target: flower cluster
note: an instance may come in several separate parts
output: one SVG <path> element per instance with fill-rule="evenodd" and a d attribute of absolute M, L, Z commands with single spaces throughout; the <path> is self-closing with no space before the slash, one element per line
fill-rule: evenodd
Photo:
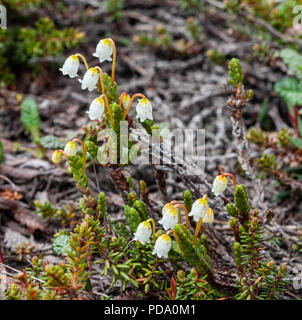
<path fill-rule="evenodd" d="M 198 199 L 193 203 L 191 211 L 189 213 L 186 207 L 175 200 L 165 204 L 162 210 L 162 218 L 157 222 L 163 226 L 163 227 L 166 232 L 167 233 L 158 237 L 154 245 L 153 255 L 154 253 L 160 258 L 168 258 L 168 253 L 171 249 L 172 241 L 169 235 L 172 232 L 175 236 L 174 227 L 181 222 L 181 209 L 185 212 L 187 220 L 186 227 L 189 228 L 188 223 L 189 216 L 192 216 L 196 224 L 195 236 L 194 240 L 196 240 L 202 224 L 212 223 L 214 220 L 214 216 L 213 209 L 209 207 L 208 200 L 208 196 L 204 195 L 202 198 Z M 153 219 L 150 219 L 139 224 L 133 240 L 138 241 L 143 244 L 151 242 L 152 230 L 150 222 L 151 220 L 153 224 L 153 237 L 155 232 L 155 224 Z M 234 176 L 229 173 L 225 173 L 216 177 L 213 182 L 212 189 L 213 193 L 217 196 L 224 192 L 227 186 L 227 180 L 226 176 L 232 177 L 235 187 L 236 183 Z"/>
<path fill-rule="evenodd" d="M 79 79 L 79 81 L 83 90 L 88 89 L 88 91 L 93 91 L 97 87 L 102 95 L 91 102 L 88 113 L 90 120 L 95 120 L 100 121 L 104 114 L 105 108 L 109 109 L 110 107 L 106 100 L 102 97 L 106 94 L 104 88 L 102 69 L 98 66 L 89 68 L 86 59 L 80 54 L 75 54 L 68 57 L 61 68 L 59 70 L 65 75 L 69 76 L 70 78 L 74 78 L 78 76 L 78 71 L 80 64 L 79 58 L 81 58 L 85 64 L 86 70 L 83 79 Z M 120 106 L 124 108 L 124 120 L 129 110 L 131 105 L 136 95 L 141 97 L 136 107 L 136 116 L 142 123 L 148 119 L 153 120 L 152 109 L 152 104 L 143 94 L 137 94 L 131 97 L 126 93 L 121 95 Z M 112 84 L 114 84 L 114 77 L 116 57 L 116 50 L 115 45 L 112 39 L 108 38 L 100 40 L 96 48 L 96 50 L 92 55 L 95 57 L 99 58 L 100 63 L 107 61 L 113 61 L 112 70 Z M 98 87 L 100 80 L 101 88 Z"/>
<path fill-rule="evenodd" d="M 188 214 L 187 208 L 182 204 L 177 201 L 173 201 L 165 205 L 162 210 L 162 218 L 157 222 L 162 225 L 164 229 L 167 233 L 161 236 L 159 236 L 155 243 L 154 247 L 153 254 L 156 254 L 159 258 L 163 257 L 167 259 L 169 250 L 171 249 L 171 245 L 172 241 L 168 233 L 174 233 L 174 228 L 177 224 L 181 223 L 181 210 L 184 210 L 187 220 L 187 229 L 189 216 L 193 216 L 194 221 L 198 223 L 196 227 L 195 235 L 197 237 L 202 223 L 211 223 L 214 221 L 214 217 L 213 210 L 208 206 L 207 195 L 204 196 L 204 197 L 195 201 L 192 207 L 192 210 Z M 149 244 L 152 233 L 151 226 L 149 221 L 152 220 L 154 224 L 153 218 L 139 224 L 133 240 L 137 240 L 143 244 L 148 242 Z"/>
<path fill-rule="evenodd" d="M 193 220 L 196 222 L 198 222 L 201 218 L 204 223 L 209 223 L 213 222 L 214 218 L 213 214 L 213 210 L 208 206 L 207 195 L 204 196 L 204 197 L 197 200 L 193 203 L 192 209 L 190 213 L 189 212 L 189 216 L 193 216 Z"/>
<path fill-rule="evenodd" d="M 94 99 L 90 104 L 89 109 L 86 113 L 91 121 L 96 121 L 101 122 L 108 115 L 110 119 L 104 123 L 107 125 L 115 129 L 117 124 L 114 123 L 114 119 L 112 108 L 114 109 L 113 102 L 119 103 L 119 106 L 122 111 L 122 120 L 125 120 L 135 98 L 140 97 L 135 109 L 136 117 L 140 123 L 144 123 L 147 120 L 153 120 L 152 105 L 150 101 L 141 93 L 137 93 L 131 96 L 125 92 L 118 96 L 115 101 L 109 103 L 109 95 L 108 91 L 113 90 L 115 83 L 114 79 L 115 75 L 116 53 L 116 49 L 114 41 L 110 38 L 99 40 L 95 51 L 92 55 L 98 58 L 101 64 L 105 61 L 112 61 L 112 71 L 111 80 L 112 84 L 110 88 L 105 90 L 105 84 L 103 71 L 100 66 L 89 67 L 89 66 L 84 56 L 78 53 L 72 55 L 67 58 L 62 67 L 59 69 L 63 74 L 72 78 L 78 77 L 78 73 L 80 65 L 80 59 L 83 61 L 86 71 L 82 79 L 78 79 L 83 90 L 88 89 L 88 91 L 98 90 L 99 96 Z M 72 157 L 76 155 L 77 151 L 75 142 L 68 142 L 65 147 L 64 151 L 60 150 L 56 150 L 52 157 L 53 162 L 57 164 L 61 162 L 63 154 L 66 157 Z M 83 167 L 85 167 L 85 163 L 83 163 Z"/>

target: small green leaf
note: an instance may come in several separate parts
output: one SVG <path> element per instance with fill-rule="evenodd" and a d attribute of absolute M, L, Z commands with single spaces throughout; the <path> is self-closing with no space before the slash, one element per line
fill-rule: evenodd
<path fill-rule="evenodd" d="M 54 239 L 53 240 L 53 248 L 54 252 L 58 255 L 67 256 L 67 251 L 71 251 L 70 250 L 69 242 L 70 238 L 69 236 L 65 234 L 62 234 L 60 235 Z"/>
<path fill-rule="evenodd" d="M 275 84 L 274 89 L 278 94 L 287 104 L 293 106 L 302 105 L 302 83 L 293 78 L 284 78 L 279 82 Z"/>
<path fill-rule="evenodd" d="M 289 197 L 290 196 L 291 190 L 286 190 L 282 191 L 274 197 L 273 197 L 272 201 L 275 202 L 281 201 Z"/>
<path fill-rule="evenodd" d="M 280 56 L 284 62 L 288 65 L 289 70 L 290 70 L 295 73 L 298 78 L 301 79 L 302 79 L 302 55 L 300 54 L 296 51 L 292 49 L 288 48 L 281 50 L 280 55 Z"/>
<path fill-rule="evenodd" d="M 273 124 L 271 119 L 268 115 L 269 107 L 270 106 L 269 101 L 268 99 L 265 99 L 262 104 L 261 110 L 260 110 L 258 118 L 262 128 L 266 130 L 266 131 L 270 131 L 273 127 Z"/>
<path fill-rule="evenodd" d="M 89 278 L 86 279 L 85 289 L 89 291 L 93 290 L 92 289 L 92 286 Z"/>
<path fill-rule="evenodd" d="M 37 103 L 33 99 L 29 98 L 27 98 L 22 102 L 21 107 L 21 117 L 20 119 L 23 124 L 26 131 L 31 134 L 32 137 L 34 142 L 38 143 L 40 140 L 40 119 L 38 107 Z"/>
<path fill-rule="evenodd" d="M 41 141 L 42 146 L 47 149 L 64 149 L 64 143 L 60 141 L 60 139 L 56 137 L 51 135 L 46 135 L 48 136 L 42 137 L 40 143 Z"/>
<path fill-rule="evenodd" d="M 295 146 L 299 149 L 302 149 L 302 138 L 298 138 L 296 139 L 289 136 L 288 137 L 289 141 Z"/>

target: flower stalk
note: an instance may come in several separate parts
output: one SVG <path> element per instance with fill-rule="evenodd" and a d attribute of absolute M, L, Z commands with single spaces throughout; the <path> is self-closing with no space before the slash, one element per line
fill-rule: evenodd
<path fill-rule="evenodd" d="M 189 217 L 187 209 L 183 204 L 178 203 L 179 204 L 177 204 L 173 207 L 177 208 L 180 208 L 179 213 L 179 224 L 180 222 L 181 208 L 183 208 L 185 212 L 186 216 L 186 228 L 189 229 Z"/>
<path fill-rule="evenodd" d="M 110 114 L 109 115 L 111 122 L 111 123 L 113 127 L 114 121 L 114 119 L 109 105 L 109 101 L 107 95 L 105 94 L 101 94 L 103 95 L 99 96 L 105 100 L 105 110 L 108 110 L 106 111 Z"/>
<path fill-rule="evenodd" d="M 83 62 L 85 66 L 86 70 L 86 72 L 89 68 L 87 61 L 83 55 L 78 53 L 74 55 L 80 57 Z"/>
<path fill-rule="evenodd" d="M 125 112 L 124 110 L 123 119 L 124 121 L 126 117 L 135 98 L 137 97 L 141 97 L 146 99 L 146 98 L 143 94 L 139 93 L 137 93 L 132 96 L 128 106 L 126 110 Z"/>
<path fill-rule="evenodd" d="M 196 244 L 198 235 L 201 227 L 202 227 L 202 218 L 200 218 L 196 226 L 194 237 L 194 242 L 192 243 Z"/>
<path fill-rule="evenodd" d="M 168 235 L 172 233 L 174 236 L 179 246 L 179 247 L 183 254 L 185 254 L 185 253 L 181 245 L 180 239 L 176 232 L 174 231 L 176 230 L 169 230 L 165 233 Z"/>
<path fill-rule="evenodd" d="M 233 182 L 234 188 L 235 188 L 237 184 L 236 181 L 235 176 L 233 174 L 229 173 L 223 173 L 222 176 L 227 176 L 231 177 Z"/>
<path fill-rule="evenodd" d="M 114 41 L 110 38 L 107 39 L 112 43 L 113 47 L 113 55 L 112 70 L 112 75 L 111 77 L 112 81 L 112 85 L 114 84 L 115 80 L 115 75 L 116 59 L 116 46 Z"/>
<path fill-rule="evenodd" d="M 101 85 L 101 90 L 102 94 L 105 94 L 105 90 L 103 76 L 103 72 L 101 68 L 102 67 L 96 66 L 95 67 L 99 72 Z M 100 88 L 98 88 L 99 89 L 100 91 Z"/>

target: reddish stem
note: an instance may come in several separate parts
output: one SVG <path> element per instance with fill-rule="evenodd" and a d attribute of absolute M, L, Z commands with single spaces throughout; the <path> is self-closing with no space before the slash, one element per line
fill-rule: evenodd
<path fill-rule="evenodd" d="M 131 99 L 129 103 L 126 111 L 124 111 L 123 118 L 124 121 L 126 117 L 135 98 L 137 97 L 146 98 L 143 94 L 139 93 L 134 94 L 131 98 Z"/>
<path fill-rule="evenodd" d="M 176 281 L 175 281 L 174 277 L 172 277 L 171 282 L 172 290 L 171 294 L 172 300 L 175 300 L 177 291 Z"/>
<path fill-rule="evenodd" d="M 291 114 L 290 109 L 288 109 L 288 112 L 289 118 L 293 127 L 295 130 L 297 136 L 299 136 L 298 123 L 298 110 L 296 106 L 294 106 L 293 112 L 294 110 L 294 115 Z"/>
<path fill-rule="evenodd" d="M 236 181 L 235 177 L 233 177 L 235 176 L 230 173 L 223 173 L 222 176 L 228 176 L 232 178 L 234 187 L 235 188 L 237 184 Z"/>
<path fill-rule="evenodd" d="M 186 228 L 189 229 L 189 218 L 187 208 L 182 204 L 178 204 L 173 207 L 175 208 L 183 208 L 185 212 L 186 216 Z"/>

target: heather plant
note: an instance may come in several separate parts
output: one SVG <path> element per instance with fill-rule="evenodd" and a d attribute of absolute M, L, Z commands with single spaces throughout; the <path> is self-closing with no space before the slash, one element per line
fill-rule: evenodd
<path fill-rule="evenodd" d="M 197 21 L 194 18 L 190 17 L 187 20 L 186 28 L 187 32 L 184 36 L 179 39 L 172 35 L 165 25 L 157 25 L 153 33 L 142 33 L 138 35 L 134 36 L 133 40 L 137 43 L 142 47 L 148 47 L 153 49 L 153 50 L 167 53 L 172 56 L 179 55 L 189 55 L 195 52 L 200 51 L 200 48 L 203 43 L 203 34 L 202 30 Z"/>
<path fill-rule="evenodd" d="M 116 22 L 120 22 L 122 19 L 123 21 L 124 15 L 123 10 L 125 6 L 124 0 L 106 0 L 105 2 L 105 6 L 108 13 L 111 21 Z"/>
<path fill-rule="evenodd" d="M 265 21 L 269 23 L 274 27 L 282 32 L 291 27 L 293 22 L 294 14 L 293 9 L 301 3 L 297 0 L 283 1 L 278 1 L 246 0 L 242 1 L 236 0 L 225 0 L 224 3 L 228 10 L 234 13 L 238 13 L 242 14 L 244 12 L 247 14 L 253 14 L 254 16 L 262 18 Z"/>
<path fill-rule="evenodd" d="M 53 251 L 65 261 L 55 266 L 41 257 L 32 259 L 32 267 L 20 273 L 6 293 L 8 299 L 95 299 L 94 281 L 92 272 L 95 264 L 101 268 L 99 276 L 110 279 L 110 287 L 117 286 L 122 292 L 128 289 L 135 289 L 138 296 L 151 294 L 169 299 L 199 299 L 203 300 L 224 298 L 245 299 L 276 299 L 285 286 L 286 266 L 278 267 L 271 261 L 266 258 L 263 240 L 263 217 L 257 209 L 252 209 L 248 199 L 248 194 L 245 185 L 237 185 L 235 175 L 224 171 L 213 180 L 211 191 L 211 207 L 208 194 L 203 194 L 198 197 L 189 190 L 185 190 L 182 199 L 169 200 L 162 206 L 160 220 L 155 214 L 153 205 L 149 198 L 147 185 L 143 180 L 139 181 L 139 191 L 131 176 L 126 177 L 123 169 L 130 164 L 135 164 L 144 150 L 133 133 L 123 129 L 125 123 L 131 129 L 139 128 L 150 140 L 159 127 L 154 123 L 152 104 L 142 92 L 131 95 L 125 92 L 120 93 L 115 77 L 117 50 L 114 42 L 110 37 L 99 42 L 93 55 L 98 58 L 101 64 L 107 61 L 112 62 L 111 76 L 104 72 L 100 66 L 90 66 L 83 55 L 76 53 L 68 57 L 61 69 L 62 74 L 77 79 L 80 62 L 84 64 L 86 71 L 80 82 L 82 90 L 97 91 L 97 97 L 91 101 L 87 115 L 91 123 L 85 126 L 84 135 L 66 143 L 64 147 L 53 152 L 52 161 L 58 165 L 65 159 L 81 197 L 77 207 L 81 220 L 71 232 L 62 229 L 53 237 Z M 211 246 L 211 231 L 209 227 L 215 220 L 217 198 L 223 199 L 230 218 L 230 226 L 234 236 L 233 243 L 238 282 L 235 295 L 218 283 L 216 275 L 219 264 L 214 258 Z M 106 167 L 115 186 L 119 190 L 124 202 L 124 214 L 121 220 L 116 219 L 108 207 L 105 193 L 101 191 L 96 195 L 92 191 L 87 174 L 87 169 L 91 163 Z M 245 91 L 243 84 L 244 79 L 241 65 L 238 59 L 232 59 L 229 65 L 230 83 L 233 87 L 233 95 L 229 102 L 230 106 L 243 108 L 253 95 L 250 90 Z M 35 202 L 39 213 L 46 218 L 60 221 L 68 219 L 73 219 L 73 215 L 59 209 L 52 208 L 50 204 Z M 234 203 L 224 197 L 230 179 L 234 188 Z M 158 168 L 154 165 L 159 188 L 163 190 L 165 182 Z M 131 117 L 129 112 L 136 98 L 140 98 L 136 105 L 135 113 L 136 121 Z M 236 99 L 241 98 L 241 104 L 231 104 Z M 111 298 L 105 293 L 102 298 Z M 236 115 L 240 117 L 238 109 Z"/>

